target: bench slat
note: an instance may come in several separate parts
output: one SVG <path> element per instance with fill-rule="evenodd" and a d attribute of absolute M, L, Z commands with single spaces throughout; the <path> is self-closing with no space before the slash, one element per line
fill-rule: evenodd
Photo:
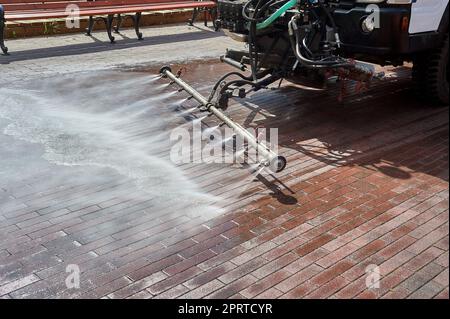
<path fill-rule="evenodd" d="M 9 4 L 9 5 L 18 4 L 34 4 L 57 3 L 64 3 L 68 4 L 76 2 L 100 2 L 102 1 L 92 0 L 57 0 L 41 0 L 43 1 L 35 0 L 1 0 L 0 4 L 4 5 Z M 158 1 L 161 2 L 161 0 L 101 0 L 103 1 L 113 3 L 111 4 L 117 3 L 130 4 L 158 2 Z M 178 2 L 188 1 L 192 1 L 190 0 L 178 0 Z M 170 0 L 169 0 L 165 2 L 170 2 Z"/>
<path fill-rule="evenodd" d="M 180 9 L 199 8 L 206 8 L 215 7 L 216 3 L 212 1 L 191 1 L 180 1 L 168 3 L 166 2 L 162 2 L 149 5 L 125 6 L 113 6 L 97 8 L 80 8 L 79 16 L 95 16 L 109 14 L 123 14 L 141 12 L 168 10 Z M 10 12 L 6 11 L 5 14 L 7 20 L 33 20 L 57 18 L 63 18 L 68 17 L 64 7 L 62 10 L 48 10 L 21 12 Z"/>
<path fill-rule="evenodd" d="M 51 2 L 45 1 L 45 3 L 20 3 L 10 4 L 4 3 L 4 0 L 1 0 L 5 11 L 26 11 L 33 10 L 56 9 L 65 9 L 69 5 L 76 5 L 81 8 L 88 7 L 94 8 L 101 7 L 111 6 L 144 5 L 161 3 L 182 2 L 191 2 L 194 0 L 127 0 L 110 0 L 88 1 L 55 1 Z"/>

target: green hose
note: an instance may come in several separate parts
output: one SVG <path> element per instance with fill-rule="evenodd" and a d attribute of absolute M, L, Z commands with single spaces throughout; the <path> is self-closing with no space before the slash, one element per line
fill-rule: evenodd
<path fill-rule="evenodd" d="M 257 24 L 256 27 L 258 30 L 263 29 L 269 26 L 277 19 L 288 10 L 295 6 L 297 4 L 297 0 L 290 0 L 285 4 L 269 17 L 265 20 L 262 22 Z"/>

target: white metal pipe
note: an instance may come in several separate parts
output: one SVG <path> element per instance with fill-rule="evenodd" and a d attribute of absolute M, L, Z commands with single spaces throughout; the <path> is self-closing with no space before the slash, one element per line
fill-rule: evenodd
<path fill-rule="evenodd" d="M 244 138 L 249 144 L 255 148 L 257 152 L 263 156 L 264 160 L 262 164 L 269 167 L 273 172 L 280 172 L 286 167 L 286 159 L 282 156 L 280 156 L 274 152 L 268 147 L 262 143 L 261 143 L 249 132 L 239 124 L 233 121 L 211 103 L 202 95 L 188 84 L 177 76 L 172 73 L 170 67 L 163 67 L 160 71 L 161 74 L 176 83 L 181 87 L 211 113 L 213 114 L 224 123 L 235 131 L 235 133 Z"/>

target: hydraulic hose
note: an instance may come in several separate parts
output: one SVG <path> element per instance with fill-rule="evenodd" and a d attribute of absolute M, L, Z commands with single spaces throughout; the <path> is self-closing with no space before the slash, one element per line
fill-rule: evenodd
<path fill-rule="evenodd" d="M 353 66 L 344 59 L 341 61 L 336 60 L 332 61 L 318 60 L 312 60 L 307 58 L 301 53 L 300 44 L 300 40 L 298 34 L 298 28 L 296 22 L 296 17 L 294 16 L 290 21 L 288 25 L 289 33 L 289 37 L 292 49 L 298 61 L 303 65 L 308 67 L 321 68 L 325 68 L 329 67 L 333 68 L 338 67 L 350 67 Z"/>
<path fill-rule="evenodd" d="M 235 75 L 236 76 L 240 77 L 244 80 L 251 81 L 252 79 L 252 77 L 247 77 L 242 74 L 238 72 L 230 72 L 221 77 L 215 84 L 208 98 L 208 102 L 211 102 L 219 86 L 227 77 Z"/>
<path fill-rule="evenodd" d="M 259 62 L 258 59 L 258 55 L 254 47 L 255 45 L 257 27 L 257 23 L 262 21 L 261 16 L 265 13 L 268 8 L 273 5 L 277 5 L 285 2 L 285 0 L 269 0 L 265 4 L 263 0 L 258 0 L 254 9 L 254 14 L 251 18 L 247 13 L 248 7 L 256 1 L 248 1 L 244 6 L 242 10 L 242 15 L 245 20 L 249 21 L 249 33 L 248 37 L 249 49 L 249 54 L 251 70 L 253 81 L 256 82 L 257 80 L 256 74 L 259 70 L 258 66 Z M 281 11 L 280 15 L 283 13 Z"/>
<path fill-rule="evenodd" d="M 223 94 L 231 85 L 235 85 L 239 86 L 248 85 L 252 86 L 253 88 L 257 90 L 270 84 L 279 79 L 280 79 L 280 76 L 276 75 L 271 75 L 271 76 L 264 78 L 257 82 L 254 82 L 246 80 L 236 80 L 228 82 L 224 87 L 222 87 L 219 94 Z"/>
<path fill-rule="evenodd" d="M 282 6 L 278 10 L 265 20 L 263 22 L 257 23 L 256 28 L 259 30 L 263 29 L 269 26 L 277 19 L 288 10 L 295 6 L 297 4 L 297 0 L 290 0 Z"/>
<path fill-rule="evenodd" d="M 248 39 L 249 37 L 249 54 L 251 70 L 251 71 L 254 83 L 255 82 L 257 81 L 256 75 L 257 71 L 258 57 L 257 51 L 255 57 L 253 54 L 253 50 L 255 45 L 256 33 L 256 28 L 257 22 L 256 22 L 259 14 L 258 10 L 259 10 L 262 0 L 259 0 L 254 10 L 255 10 L 255 19 L 254 19 L 250 22 Z M 243 13 L 245 13 L 246 8 L 244 5 Z"/>
<path fill-rule="evenodd" d="M 337 26 L 334 19 L 331 14 L 328 8 L 327 8 L 321 3 L 320 2 L 320 6 L 327 16 L 332 26 L 335 37 L 336 43 L 339 48 L 341 47 L 341 43 L 339 35 Z"/>

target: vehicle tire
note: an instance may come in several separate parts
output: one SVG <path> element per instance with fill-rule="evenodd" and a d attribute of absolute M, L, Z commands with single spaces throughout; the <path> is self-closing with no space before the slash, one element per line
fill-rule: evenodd
<path fill-rule="evenodd" d="M 421 95 L 424 98 L 435 105 L 449 105 L 449 70 L 448 66 L 449 52 L 449 37 L 448 33 L 443 44 L 440 48 L 421 55 L 414 60 L 413 73 L 413 77 L 416 89 Z"/>

